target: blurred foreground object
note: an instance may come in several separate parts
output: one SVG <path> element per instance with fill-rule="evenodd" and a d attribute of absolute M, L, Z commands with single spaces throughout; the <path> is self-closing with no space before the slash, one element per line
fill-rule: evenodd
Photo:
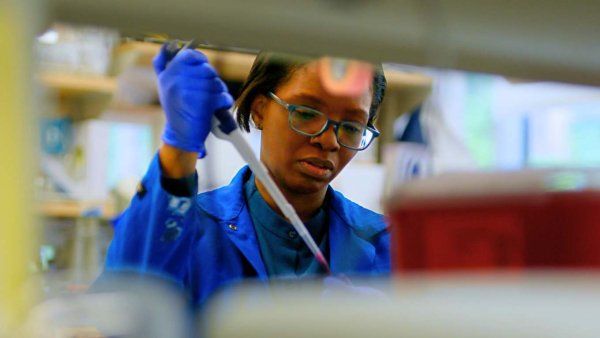
<path fill-rule="evenodd" d="M 373 81 L 373 66 L 367 63 L 353 60 L 349 60 L 337 58 L 324 57 L 318 61 L 319 67 L 319 76 L 322 84 L 328 92 L 334 95 L 341 96 L 359 97 L 362 94 L 369 88 Z"/>
<path fill-rule="evenodd" d="M 86 294 L 75 294 L 65 295 L 47 300 L 35 307 L 31 312 L 25 327 L 25 333 L 31 337 L 46 338 L 67 338 L 78 337 L 89 338 L 112 337 L 145 338 L 175 338 L 192 337 L 189 313 L 187 311 L 185 299 L 173 286 L 159 279 L 148 276 L 141 277 L 136 275 L 107 273 L 97 282 L 92 291 Z"/>
<path fill-rule="evenodd" d="M 32 90 L 30 69 L 31 65 L 29 43 L 33 38 L 39 19 L 35 6 L 39 1 L 27 0 L 10 0 L 0 2 L 0 80 L 0 141 L 2 145 L 0 164 L 0 304 L 0 337 L 15 337 L 14 328 L 20 324 L 35 293 L 24 287 L 28 271 L 28 264 L 33 257 L 33 246 L 37 238 L 33 232 L 35 218 L 31 211 L 33 190 L 32 181 L 34 164 L 33 155 L 35 134 L 32 138 L 31 128 L 36 122 L 32 119 L 35 99 L 31 99 Z"/>
<path fill-rule="evenodd" d="M 392 237 L 393 265 L 396 272 L 421 270 L 520 268 L 600 268 L 600 170 L 571 170 L 549 169 L 514 172 L 477 172 L 444 174 L 428 179 L 410 181 L 397 189 L 387 201 L 387 211 L 390 216 Z"/>
<path fill-rule="evenodd" d="M 365 337 L 465 337 L 598 337 L 600 333 L 600 322 L 596 319 L 600 309 L 600 274 L 578 274 L 539 273 L 523 275 L 504 274 L 484 275 L 469 274 L 425 275 L 404 276 L 393 281 L 363 281 L 371 287 L 384 290 L 387 298 L 361 296 L 342 289 L 326 294 L 319 284 L 273 284 L 269 290 L 261 286 L 238 288 L 223 293 L 212 304 L 207 312 L 205 336 L 213 338 L 238 337 L 252 338 L 257 337 L 342 337 L 346 338 Z"/>
<path fill-rule="evenodd" d="M 240 0 L 209 0 L 203 1 L 173 0 L 168 2 L 140 0 L 50 0 L 48 4 L 54 20 L 117 28 L 124 36 L 133 36 L 145 32 L 161 32 L 184 39 L 194 38 L 215 44 L 307 55 L 325 55 L 340 56 L 375 62 L 388 62 L 439 67 L 500 74 L 514 77 L 600 85 L 600 45 L 598 41 L 600 1 L 557 1 L 531 0 L 525 5 L 521 2 L 497 2 L 472 0 L 435 2 L 414 0 L 390 1 L 338 1 L 329 0 L 297 2 L 293 3 L 271 0 L 244 1 Z"/>

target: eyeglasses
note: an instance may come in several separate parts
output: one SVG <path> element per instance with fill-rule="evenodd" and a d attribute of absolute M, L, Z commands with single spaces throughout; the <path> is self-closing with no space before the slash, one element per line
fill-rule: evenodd
<path fill-rule="evenodd" d="M 281 99 L 273 93 L 269 92 L 270 97 L 277 103 L 287 109 L 289 113 L 289 125 L 291 129 L 300 134 L 305 136 L 314 137 L 321 135 L 332 125 L 338 142 L 341 146 L 358 151 L 366 149 L 374 139 L 381 134 L 373 127 L 352 121 L 342 121 L 338 122 L 330 119 L 323 113 L 319 111 L 305 106 L 290 104 Z"/>

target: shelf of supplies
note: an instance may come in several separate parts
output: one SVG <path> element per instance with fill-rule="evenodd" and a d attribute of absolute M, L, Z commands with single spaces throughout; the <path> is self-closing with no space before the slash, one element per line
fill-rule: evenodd
<path fill-rule="evenodd" d="M 62 95 L 93 94 L 97 94 L 110 96 L 117 90 L 117 81 L 114 77 L 94 75 L 86 75 L 62 73 L 56 73 L 46 72 L 38 75 L 40 82 L 45 86 L 60 93 Z"/>
<path fill-rule="evenodd" d="M 198 49 L 208 56 L 209 60 L 221 75 L 224 80 L 243 82 L 248 75 L 255 58 L 253 54 L 224 51 L 219 51 L 203 49 Z M 153 58 L 160 51 L 160 45 L 148 42 L 126 42 L 117 47 L 116 52 L 117 58 L 121 67 L 132 63 L 140 65 L 150 66 Z M 431 77 L 421 74 L 404 72 L 386 68 L 385 73 L 389 88 L 393 90 L 398 89 L 403 89 L 408 87 L 419 88 L 430 88 L 432 81 Z"/>
<path fill-rule="evenodd" d="M 107 201 L 86 201 L 74 200 L 58 199 L 56 200 L 49 200 L 39 201 L 37 211 L 43 216 L 48 217 L 71 218 L 76 218 L 89 216 L 92 217 L 98 217 L 104 219 L 108 219 L 113 217 L 117 214 L 114 205 Z"/>
<path fill-rule="evenodd" d="M 64 94 L 93 93 L 111 95 L 117 90 L 117 81 L 115 77 L 61 73 L 43 73 L 39 75 L 41 83 L 50 88 L 55 89 Z M 209 59 L 225 80 L 232 81 L 244 81 L 249 72 L 255 57 L 251 54 L 200 49 Z M 145 65 L 150 66 L 152 59 L 160 49 L 160 45 L 146 42 L 125 42 L 116 48 L 116 57 L 121 63 Z M 389 89 L 397 89 L 411 87 L 429 87 L 432 81 L 430 77 L 416 73 L 409 73 L 387 69 L 385 71 Z"/>

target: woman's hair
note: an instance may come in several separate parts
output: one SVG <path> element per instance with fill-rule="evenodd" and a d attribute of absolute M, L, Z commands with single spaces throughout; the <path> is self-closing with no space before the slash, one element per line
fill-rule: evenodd
<path fill-rule="evenodd" d="M 295 71 L 310 62 L 312 59 L 268 52 L 260 52 L 253 63 L 250 73 L 246 81 L 241 88 L 239 97 L 236 101 L 237 113 L 237 121 L 240 127 L 246 131 L 250 131 L 251 109 L 252 103 L 258 95 L 263 95 L 268 96 L 268 92 L 275 92 L 277 87 L 287 81 Z M 374 70 L 374 75 L 372 85 L 372 102 L 370 107 L 368 124 L 372 126 L 377 116 L 378 109 L 384 97 L 386 86 L 386 80 L 380 63 Z"/>

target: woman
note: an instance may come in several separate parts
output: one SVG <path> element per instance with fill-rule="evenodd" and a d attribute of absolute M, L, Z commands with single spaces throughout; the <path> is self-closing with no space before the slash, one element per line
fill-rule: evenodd
<path fill-rule="evenodd" d="M 247 167 L 241 169 L 228 186 L 197 195 L 196 159 L 204 156 L 204 142 L 211 128 L 211 119 L 215 110 L 232 107 L 233 101 L 226 88 L 203 54 L 189 49 L 180 52 L 167 67 L 164 48 L 153 61 L 158 78 L 159 95 L 167 120 L 163 138 L 164 143 L 152 163 L 128 209 L 115 222 L 115 233 L 106 260 L 106 270 L 131 269 L 161 274 L 174 280 L 189 291 L 195 304 L 200 305 L 218 288 L 251 276 L 264 281 L 272 277 L 311 276 L 325 274 L 293 228 L 281 215 L 273 200 Z M 331 95 L 320 84 L 317 61 L 289 62 L 272 54 L 262 53 L 256 59 L 238 100 L 238 124 L 248 132 L 251 124 L 263 132 L 260 157 L 284 195 L 294 208 L 329 261 L 333 275 L 379 274 L 389 272 L 389 239 L 382 216 L 356 205 L 328 185 L 358 152 L 366 147 L 378 134 L 372 125 L 385 90 L 385 78 L 380 70 L 375 75 L 372 86 L 359 97 L 344 97 Z"/>

